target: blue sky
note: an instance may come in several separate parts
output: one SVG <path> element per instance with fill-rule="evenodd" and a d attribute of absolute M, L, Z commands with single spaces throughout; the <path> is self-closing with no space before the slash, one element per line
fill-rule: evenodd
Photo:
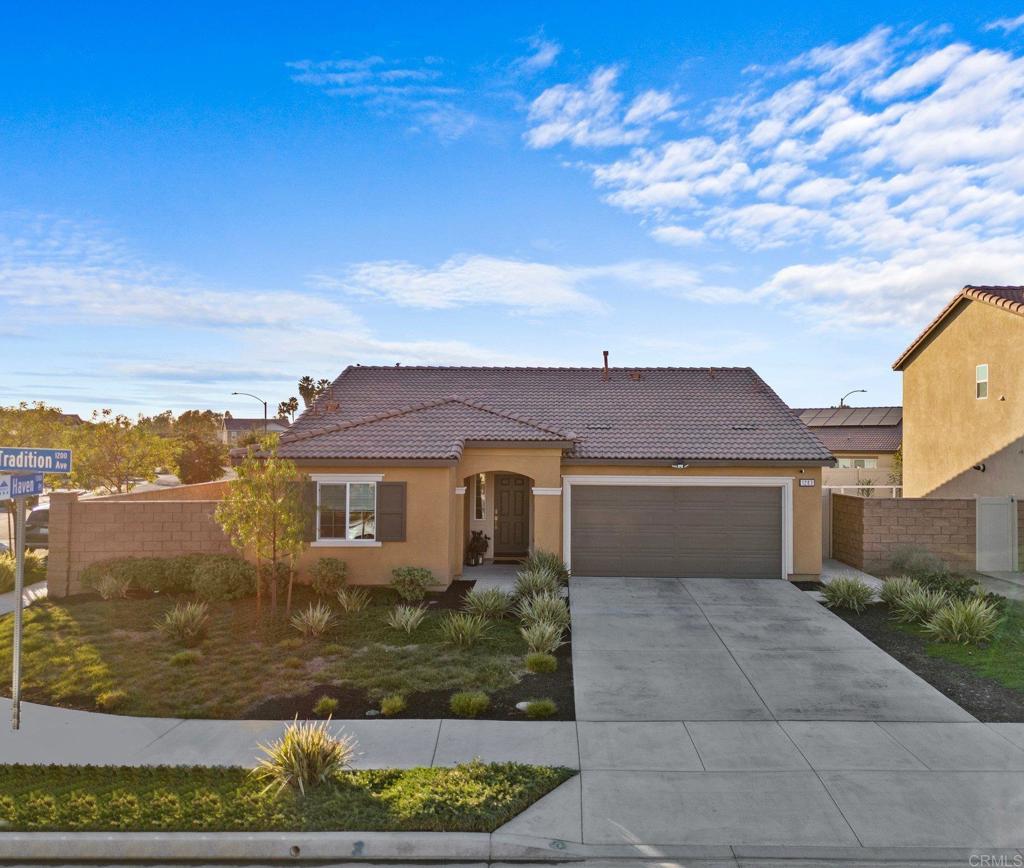
<path fill-rule="evenodd" d="M 257 404 L 229 397 L 233 390 L 255 391 L 277 405 L 301 374 L 333 378 L 347 363 L 599 365 L 602 348 L 620 365 L 752 365 L 792 406 L 829 405 L 851 388 L 868 388 L 863 403 L 898 403 L 899 379 L 888 366 L 916 333 L 964 283 L 1024 283 L 1024 7 L 996 4 L 666 4 L 574 4 L 173 4 L 26 4 L 6 10 L 0 50 L 0 332 L 8 350 L 0 379 L 0 404 L 40 399 L 83 414 L 104 405 L 129 414 L 204 406 L 254 416 Z"/>

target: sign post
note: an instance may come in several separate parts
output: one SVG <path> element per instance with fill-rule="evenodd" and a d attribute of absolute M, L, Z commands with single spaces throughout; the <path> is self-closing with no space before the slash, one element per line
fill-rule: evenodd
<path fill-rule="evenodd" d="M 72 464 L 72 454 L 70 449 L 37 449 L 22 447 L 0 447 L 0 470 L 15 471 L 0 475 L 0 500 L 15 499 L 15 542 L 16 560 L 14 593 L 15 599 L 12 651 L 12 730 L 18 730 L 20 725 L 21 646 L 22 642 L 25 552 L 26 498 L 43 493 L 44 473 L 70 473 Z"/>

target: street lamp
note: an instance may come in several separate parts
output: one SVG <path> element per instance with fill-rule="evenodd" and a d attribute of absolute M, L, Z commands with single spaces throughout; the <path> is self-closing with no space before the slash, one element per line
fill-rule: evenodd
<path fill-rule="evenodd" d="M 865 389 L 855 389 L 845 394 L 841 399 L 839 404 L 839 408 L 846 408 L 847 406 L 845 403 L 846 398 L 853 394 L 858 393 L 865 393 L 868 391 Z"/>
<path fill-rule="evenodd" d="M 267 410 L 268 406 L 267 401 L 254 394 L 236 391 L 231 393 L 234 397 L 240 395 L 250 397 L 261 402 L 263 406 L 264 428 L 264 434 L 268 434 L 267 427 Z"/>

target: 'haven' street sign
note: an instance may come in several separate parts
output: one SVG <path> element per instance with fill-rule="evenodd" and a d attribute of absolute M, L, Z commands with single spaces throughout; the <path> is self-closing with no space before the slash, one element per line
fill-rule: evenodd
<path fill-rule="evenodd" d="M 0 476 L 0 502 L 13 498 L 39 495 L 43 493 L 44 483 L 44 476 L 41 472 L 32 474 L 10 475 L 4 474 Z"/>
<path fill-rule="evenodd" d="M 65 474 L 71 472 L 72 464 L 72 453 L 70 449 L 51 449 L 20 447 L 0 447 L 0 472 L 25 473 L 46 473 Z"/>

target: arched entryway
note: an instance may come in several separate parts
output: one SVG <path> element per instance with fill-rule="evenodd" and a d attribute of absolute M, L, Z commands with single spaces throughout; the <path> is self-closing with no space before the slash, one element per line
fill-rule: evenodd
<path fill-rule="evenodd" d="M 516 564 L 528 555 L 532 548 L 532 496 L 533 480 L 525 475 L 501 470 L 480 472 L 465 479 L 466 502 L 465 541 L 468 548 L 474 534 L 483 534 L 487 539 L 487 547 L 481 556 L 485 564 Z"/>

